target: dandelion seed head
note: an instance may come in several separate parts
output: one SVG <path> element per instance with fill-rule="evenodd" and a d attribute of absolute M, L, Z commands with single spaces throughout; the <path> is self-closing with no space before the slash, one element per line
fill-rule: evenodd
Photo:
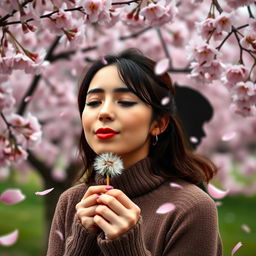
<path fill-rule="evenodd" d="M 120 157 L 112 153 L 102 153 L 95 158 L 94 164 L 93 166 L 97 173 L 103 176 L 109 175 L 111 177 L 121 174 L 123 169 L 124 169 L 123 164 L 123 163 Z"/>

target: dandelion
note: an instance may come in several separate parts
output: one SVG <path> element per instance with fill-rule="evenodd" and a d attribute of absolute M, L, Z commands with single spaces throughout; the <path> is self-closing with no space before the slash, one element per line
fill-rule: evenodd
<path fill-rule="evenodd" d="M 107 184 L 109 187 L 110 183 L 110 177 L 121 174 L 123 169 L 123 163 L 119 156 L 112 154 L 114 153 L 103 153 L 99 155 L 95 158 L 94 166 L 93 164 L 95 170 L 101 175 L 107 177 Z"/>

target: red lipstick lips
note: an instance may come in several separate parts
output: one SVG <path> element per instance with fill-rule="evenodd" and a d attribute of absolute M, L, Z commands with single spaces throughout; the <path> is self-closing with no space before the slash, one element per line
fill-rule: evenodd
<path fill-rule="evenodd" d="M 109 128 L 99 128 L 96 132 L 97 137 L 100 139 L 109 139 L 116 135 L 118 132 L 115 131 Z"/>

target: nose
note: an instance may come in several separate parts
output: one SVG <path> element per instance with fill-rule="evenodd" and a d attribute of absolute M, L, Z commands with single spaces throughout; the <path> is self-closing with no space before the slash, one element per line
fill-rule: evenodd
<path fill-rule="evenodd" d="M 102 122 L 106 122 L 115 120 L 114 119 L 114 110 L 111 102 L 107 101 L 105 101 L 102 105 L 102 106 L 99 113 L 99 120 Z"/>

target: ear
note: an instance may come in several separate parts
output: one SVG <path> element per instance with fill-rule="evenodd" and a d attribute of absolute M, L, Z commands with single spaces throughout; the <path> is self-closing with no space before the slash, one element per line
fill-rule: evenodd
<path fill-rule="evenodd" d="M 162 117 L 158 120 L 153 121 L 151 128 L 151 130 L 150 134 L 153 136 L 155 136 L 161 134 L 163 132 L 164 132 L 168 125 L 170 120 L 168 116 L 164 116 Z"/>

